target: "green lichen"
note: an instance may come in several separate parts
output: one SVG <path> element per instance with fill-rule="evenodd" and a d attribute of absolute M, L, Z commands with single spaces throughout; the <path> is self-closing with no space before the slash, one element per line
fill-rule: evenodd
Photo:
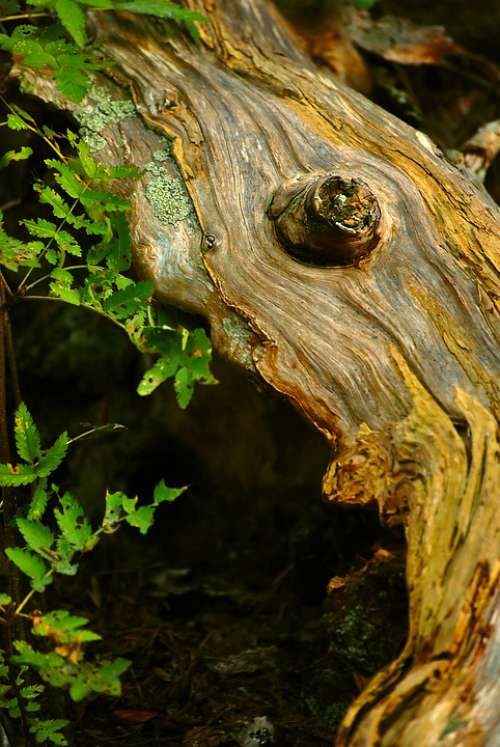
<path fill-rule="evenodd" d="M 331 653 L 335 654 L 344 665 L 368 675 L 372 674 L 378 670 L 394 656 L 393 641 L 391 637 L 384 637 L 383 632 L 374 615 L 362 605 L 356 605 L 350 609 L 340 618 L 332 631 Z"/>
<path fill-rule="evenodd" d="M 114 100 L 106 89 L 101 87 L 93 87 L 89 94 L 90 103 L 75 109 L 74 114 L 80 125 L 80 134 L 82 138 L 93 151 L 97 151 L 106 147 L 106 140 L 100 133 L 107 126 L 136 115 L 136 108 L 131 100 Z"/>
<path fill-rule="evenodd" d="M 455 717 L 451 717 L 441 734 L 439 740 L 440 741 L 444 740 L 445 737 L 461 728 L 467 724 L 467 721 L 463 719 Z"/>
<path fill-rule="evenodd" d="M 150 179 L 145 191 L 146 196 L 152 208 L 153 214 L 161 223 L 172 225 L 182 221 L 194 218 L 195 214 L 191 200 L 181 177 L 167 173 L 162 164 L 167 161 L 172 161 L 170 142 L 165 140 L 165 148 L 157 151 L 153 155 L 153 160 L 146 164 L 145 169 L 150 175 Z"/>
<path fill-rule="evenodd" d="M 227 336 L 228 349 L 235 355 L 244 366 L 250 370 L 255 370 L 255 366 L 251 352 L 251 342 L 253 335 L 246 322 L 236 314 L 223 319 L 223 328 Z"/>

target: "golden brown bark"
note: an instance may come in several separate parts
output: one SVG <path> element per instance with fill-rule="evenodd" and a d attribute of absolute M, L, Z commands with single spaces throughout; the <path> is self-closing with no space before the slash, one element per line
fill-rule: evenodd
<path fill-rule="evenodd" d="M 324 480 L 325 497 L 340 504 L 377 504 L 382 521 L 405 524 L 408 546 L 407 575 L 410 609 L 409 639 L 400 657 L 375 677 L 349 710 L 339 731 L 338 747 L 494 746 L 500 717 L 499 613 L 500 529 L 498 518 L 499 455 L 498 450 L 498 210 L 486 193 L 469 181 L 425 135 L 399 121 L 313 66 L 270 4 L 264 0 L 189 0 L 188 5 L 207 14 L 209 22 L 200 26 L 202 42 L 196 46 L 180 34 L 167 37 L 163 25 L 125 14 L 96 14 L 93 23 L 99 44 L 115 63 L 114 83 L 106 83 L 116 97 L 120 86 L 130 87 L 140 118 L 126 120 L 103 131 L 112 157 L 145 165 L 163 145 L 159 132 L 172 139 L 176 164 L 162 160 L 163 172 L 176 180 L 179 168 L 197 214 L 159 219 L 147 197 L 148 173 L 132 194 L 136 260 L 142 272 L 154 279 L 159 296 L 168 302 L 207 315 L 218 350 L 261 376 L 274 388 L 286 394 L 331 441 L 333 455 Z M 324 184 L 335 185 L 327 213 L 310 195 Z M 372 216 L 361 220 L 341 211 L 349 200 Z"/>

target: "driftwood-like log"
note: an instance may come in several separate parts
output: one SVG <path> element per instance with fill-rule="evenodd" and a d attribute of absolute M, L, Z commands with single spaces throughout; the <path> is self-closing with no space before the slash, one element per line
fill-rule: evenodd
<path fill-rule="evenodd" d="M 201 43 L 195 45 L 179 32 L 168 36 L 162 23 L 125 14 L 97 13 L 91 21 L 99 44 L 115 64 L 114 81 L 106 84 L 114 98 L 131 89 L 138 114 L 101 130 L 108 144 L 99 156 L 134 162 L 149 169 L 133 193 L 133 227 L 137 266 L 154 281 L 163 300 L 208 316 L 216 347 L 229 358 L 254 371 L 303 411 L 332 444 L 332 459 L 323 481 L 326 499 L 345 505 L 377 505 L 382 521 L 405 525 L 410 616 L 408 641 L 400 656 L 373 679 L 349 710 L 338 733 L 338 747 L 472 747 L 497 745 L 500 714 L 500 559 L 498 419 L 498 211 L 489 196 L 446 158 L 427 136 L 401 122 L 313 66 L 271 4 L 262 0 L 188 0 L 187 5 L 206 14 L 209 23 L 200 24 Z M 155 205 L 154 180 L 159 180 L 172 204 Z M 168 158 L 161 133 L 171 140 L 175 162 Z M 190 210 L 182 181 L 195 209 Z"/>

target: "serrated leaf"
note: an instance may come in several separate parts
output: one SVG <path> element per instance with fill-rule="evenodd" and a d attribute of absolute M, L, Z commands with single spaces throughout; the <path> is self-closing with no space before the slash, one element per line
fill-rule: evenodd
<path fill-rule="evenodd" d="M 77 702 L 82 700 L 89 695 L 92 691 L 92 689 L 89 685 L 86 680 L 86 675 L 82 674 L 74 680 L 70 687 L 69 693 L 73 701 Z"/>
<path fill-rule="evenodd" d="M 54 638 L 57 643 L 80 643 L 101 640 L 101 636 L 91 631 L 82 628 L 89 623 L 86 617 L 72 615 L 66 610 L 54 610 L 37 618 L 33 628 L 33 633 L 37 635 Z"/>
<path fill-rule="evenodd" d="M 187 485 L 180 488 L 169 488 L 162 479 L 154 488 L 153 499 L 155 507 L 156 506 L 163 502 L 172 502 L 180 495 L 187 490 Z"/>
<path fill-rule="evenodd" d="M 38 45 L 32 44 L 29 52 L 24 55 L 23 63 L 27 66 L 32 67 L 37 69 L 46 67 L 55 68 L 57 65 L 56 59 L 49 53 L 44 50 Z M 20 45 L 15 45 L 14 52 L 22 54 L 23 50 L 19 49 Z"/>
<path fill-rule="evenodd" d="M 79 290 L 70 288 L 58 283 L 51 283 L 49 287 L 52 295 L 60 299 L 64 302 L 72 305 L 79 306 L 81 302 L 81 299 Z"/>
<path fill-rule="evenodd" d="M 141 534 L 145 535 L 152 525 L 154 520 L 155 507 L 152 505 L 140 507 L 137 511 L 129 514 L 125 517 L 125 521 L 134 527 L 138 528 Z"/>
<path fill-rule="evenodd" d="M 88 520 L 82 507 L 74 497 L 69 493 L 65 493 L 61 500 L 62 511 L 58 509 L 54 509 L 54 515 L 63 536 L 70 546 L 78 550 L 83 550 L 86 546 L 92 534 L 92 528 Z"/>
<path fill-rule="evenodd" d="M 51 238 L 57 233 L 57 226 L 50 221 L 40 218 L 35 219 L 23 219 L 21 222 L 27 229 L 31 235 L 41 238 Z"/>
<path fill-rule="evenodd" d="M 30 727 L 30 733 L 35 735 L 36 742 L 40 744 L 48 742 L 63 747 L 69 744 L 64 735 L 59 731 L 70 724 L 70 721 L 61 719 L 30 719 L 29 723 Z"/>
<path fill-rule="evenodd" d="M 0 607 L 4 607 L 8 605 L 12 602 L 12 600 L 11 596 L 5 593 L 0 593 Z"/>
<path fill-rule="evenodd" d="M 183 22 L 205 21 L 208 19 L 200 13 L 188 10 L 172 3 L 161 0 L 131 0 L 128 2 L 121 2 L 114 7 L 146 15 L 151 15 Z"/>
<path fill-rule="evenodd" d="M 191 400 L 193 393 L 192 373 L 187 368 L 183 367 L 178 370 L 175 377 L 174 387 L 178 404 L 181 409 L 185 409 Z"/>
<path fill-rule="evenodd" d="M 120 492 L 113 493 L 106 493 L 105 500 L 105 514 L 102 523 L 102 528 L 104 532 L 114 532 L 122 515 L 122 505 L 123 497 L 126 497 L 124 493 Z"/>
<path fill-rule="evenodd" d="M 80 163 L 86 176 L 91 179 L 95 179 L 98 172 L 98 164 L 92 156 L 88 145 L 84 140 L 78 139 L 75 143 L 78 153 Z"/>
<path fill-rule="evenodd" d="M 69 440 L 67 432 L 63 432 L 56 440 L 52 447 L 46 452 L 45 456 L 41 458 L 36 469 L 36 472 L 39 477 L 46 477 L 57 469 L 65 457 L 67 451 Z"/>
<path fill-rule="evenodd" d="M 20 689 L 20 693 L 22 697 L 28 700 L 34 699 L 38 697 L 45 689 L 44 685 L 38 684 L 36 685 L 28 685 L 24 686 Z"/>
<path fill-rule="evenodd" d="M 122 319 L 135 313 L 139 310 L 143 303 L 151 297 L 153 293 L 153 285 L 151 281 L 141 281 L 143 282 L 133 283 L 123 290 L 116 292 L 104 302 L 105 312 L 119 319 Z"/>
<path fill-rule="evenodd" d="M 48 186 L 40 187 L 34 186 L 39 191 L 41 203 L 50 205 L 55 217 L 63 220 L 77 229 L 84 229 L 90 233 L 94 227 L 92 223 L 86 219 L 85 215 L 75 215 L 73 210 L 60 194 Z"/>
<path fill-rule="evenodd" d="M 11 487 L 15 487 L 29 484 L 33 482 L 38 478 L 33 466 L 25 465 L 20 465 L 14 466 L 10 464 L 0 464 L 0 486 Z"/>
<path fill-rule="evenodd" d="M 113 215 L 112 224 L 116 237 L 110 244 L 106 257 L 106 263 L 109 269 L 119 273 L 130 269 L 132 258 L 130 228 L 127 218 L 122 214 Z"/>
<path fill-rule="evenodd" d="M 129 201 L 108 192 L 99 191 L 87 189 L 80 199 L 81 203 L 85 206 L 88 211 L 95 209 L 108 212 L 125 211 L 129 209 L 130 205 Z"/>
<path fill-rule="evenodd" d="M 79 47 L 84 47 L 87 40 L 85 29 L 86 18 L 84 13 L 78 4 L 72 0 L 56 0 L 55 5 L 56 12 L 62 24 Z"/>
<path fill-rule="evenodd" d="M 10 150 L 5 153 L 0 159 L 0 168 L 4 168 L 12 162 L 25 160 L 31 156 L 33 152 L 31 148 L 27 146 L 23 146 L 18 150 Z"/>
<path fill-rule="evenodd" d="M 162 383 L 167 379 L 171 377 L 176 373 L 178 366 L 177 360 L 173 358 L 160 357 L 153 365 L 153 366 L 146 371 L 137 388 L 137 393 L 141 396 L 146 396 L 150 394 Z"/>
<path fill-rule="evenodd" d="M 9 128 L 16 131 L 28 129 L 28 126 L 24 119 L 18 114 L 14 114 L 10 113 L 7 117 L 6 123 Z"/>
<path fill-rule="evenodd" d="M 72 284 L 74 279 L 72 273 L 66 269 L 62 267 L 58 267 L 51 271 L 50 276 L 59 282 L 63 286 L 69 288 Z"/>
<path fill-rule="evenodd" d="M 57 70 L 54 74 L 54 78 L 57 88 L 64 97 L 75 103 L 80 103 L 89 92 L 91 87 L 91 78 L 85 71 L 71 68 L 64 67 Z"/>
<path fill-rule="evenodd" d="M 55 180 L 68 195 L 74 199 L 81 199 L 87 189 L 87 185 L 81 181 L 79 179 L 70 166 L 56 159 L 46 159 L 45 163 L 55 171 Z"/>
<path fill-rule="evenodd" d="M 28 551 L 17 547 L 10 547 L 5 550 L 7 557 L 27 576 L 32 580 L 33 588 L 38 591 L 42 591 L 51 581 L 51 577 L 45 578 L 48 570 L 46 565 L 38 555 L 35 555 Z"/>
<path fill-rule="evenodd" d="M 106 174 L 109 179 L 117 179 L 132 178 L 136 179 L 140 177 L 144 174 L 144 170 L 132 164 L 106 165 Z"/>
<path fill-rule="evenodd" d="M 48 494 L 46 488 L 46 481 L 41 478 L 37 485 L 29 506 L 27 518 L 33 520 L 37 520 L 41 519 L 45 511 L 48 501 Z"/>
<path fill-rule="evenodd" d="M 3 228 L 3 214 L 0 210 L 0 264 L 16 272 L 19 266 L 30 267 L 39 267 L 39 263 L 38 256 L 44 248 L 43 242 L 24 242 L 7 234 Z"/>
<path fill-rule="evenodd" d="M 41 444 L 39 431 L 25 403 L 21 402 L 15 413 L 15 424 L 14 428 L 17 453 L 21 459 L 31 463 L 37 460 L 41 454 Z"/>
<path fill-rule="evenodd" d="M 58 667 L 64 665 L 64 659 L 55 653 L 53 652 L 45 653 L 37 651 L 28 643 L 22 640 L 16 640 L 14 643 L 14 647 L 19 655 L 16 659 L 12 659 L 17 663 L 24 664 L 33 666 L 38 669 L 44 667 Z"/>
<path fill-rule="evenodd" d="M 39 522 L 23 518 L 18 518 L 15 523 L 29 548 L 38 552 L 43 548 L 50 549 L 53 543 L 54 539 L 50 528 Z"/>
<path fill-rule="evenodd" d="M 34 219 L 24 219 L 21 222 L 27 229 L 31 235 L 41 238 L 50 238 L 54 240 L 61 249 L 75 256 L 81 256 L 81 249 L 73 236 L 52 222 L 42 218 Z"/>

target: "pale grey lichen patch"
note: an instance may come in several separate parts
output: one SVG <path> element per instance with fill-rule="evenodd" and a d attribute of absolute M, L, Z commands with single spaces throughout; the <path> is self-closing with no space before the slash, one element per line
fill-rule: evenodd
<path fill-rule="evenodd" d="M 171 149 L 169 141 L 165 140 L 165 148 L 153 153 L 153 160 L 146 164 L 145 169 L 150 175 L 150 179 L 145 189 L 145 194 L 152 208 L 153 214 L 161 223 L 172 225 L 179 222 L 196 218 L 194 208 L 181 176 L 172 175 L 172 168 L 167 171 L 165 167 L 165 162 L 170 162 L 177 169 L 171 155 Z"/>
<path fill-rule="evenodd" d="M 250 371 L 255 371 L 255 366 L 252 355 L 252 341 L 254 336 L 244 319 L 235 313 L 231 313 L 231 315 L 224 318 L 222 325 L 226 336 L 228 351 L 238 362 Z"/>
<path fill-rule="evenodd" d="M 73 113 L 80 125 L 80 134 L 82 138 L 93 151 L 102 150 L 106 145 L 106 140 L 100 133 L 108 125 L 117 123 L 125 119 L 136 115 L 136 109 L 133 101 L 121 99 L 113 99 L 111 95 L 104 87 L 93 87 L 88 96 L 89 102 L 84 106 L 77 107 Z"/>

